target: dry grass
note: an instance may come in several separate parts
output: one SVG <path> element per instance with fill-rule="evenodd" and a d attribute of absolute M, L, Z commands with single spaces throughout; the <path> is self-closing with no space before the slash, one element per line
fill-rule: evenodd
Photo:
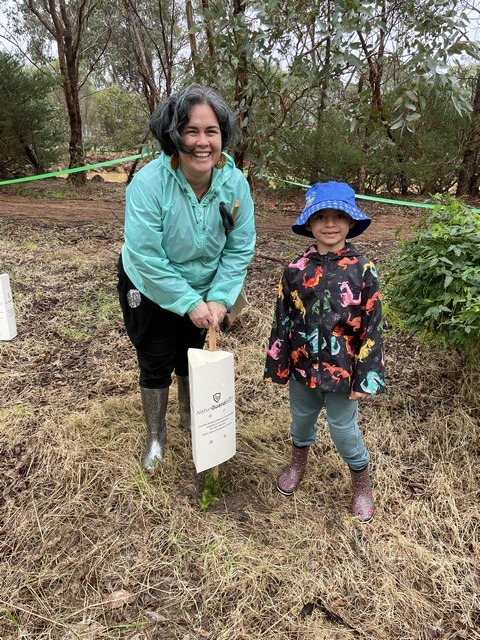
<path fill-rule="evenodd" d="M 264 237 L 247 281 L 250 297 L 256 301 L 230 330 L 218 336 L 217 346 L 236 353 L 238 455 L 221 467 L 222 491 L 218 501 L 205 512 L 198 507 L 205 475 L 195 473 L 187 434 L 178 427 L 175 383 L 170 394 L 168 455 L 157 474 L 147 478 L 139 464 L 144 435 L 134 355 L 123 331 L 115 290 L 115 261 L 121 241 L 121 222 L 90 226 L 7 222 L 0 222 L 1 271 L 11 274 L 20 335 L 13 341 L 0 343 L 1 424 L 0 631 L 1 640 L 85 639 L 240 640 L 400 640 L 480 638 L 480 452 L 478 372 L 466 371 L 452 354 L 428 353 L 412 339 L 390 333 L 387 340 L 389 393 L 362 405 L 361 423 L 373 460 L 377 515 L 370 525 L 360 525 L 349 516 L 349 477 L 329 438 L 323 421 L 306 477 L 296 496 L 288 500 L 275 491 L 275 476 L 289 454 L 287 393 L 262 383 L 261 376 L 276 282 L 283 258 L 296 249 L 286 242 L 273 248 Z"/>

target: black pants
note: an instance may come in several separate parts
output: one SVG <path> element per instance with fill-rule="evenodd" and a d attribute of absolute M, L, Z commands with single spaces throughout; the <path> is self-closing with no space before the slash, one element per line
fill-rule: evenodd
<path fill-rule="evenodd" d="M 121 257 L 118 263 L 118 292 L 127 334 L 136 350 L 140 373 L 139 378 L 140 386 L 147 388 L 165 388 L 170 385 L 172 372 L 179 376 L 188 376 L 188 363 L 187 352 L 189 348 L 203 348 L 206 337 L 206 330 L 197 328 L 186 314 L 182 317 L 164 309 L 139 292 L 124 271 Z"/>

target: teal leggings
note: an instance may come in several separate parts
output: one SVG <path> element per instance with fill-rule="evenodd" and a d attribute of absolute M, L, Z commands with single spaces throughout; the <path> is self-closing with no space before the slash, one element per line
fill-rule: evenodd
<path fill-rule="evenodd" d="M 289 386 L 290 406 L 292 422 L 290 432 L 293 442 L 296 446 L 308 446 L 314 444 L 317 434 L 317 420 L 321 409 L 325 406 L 330 435 L 339 454 L 347 465 L 354 471 L 363 469 L 368 463 L 370 458 L 369 454 L 365 447 L 361 433 L 357 423 L 358 402 L 349 400 L 346 393 L 325 392 L 318 389 L 311 389 L 304 384 L 290 379 Z"/>

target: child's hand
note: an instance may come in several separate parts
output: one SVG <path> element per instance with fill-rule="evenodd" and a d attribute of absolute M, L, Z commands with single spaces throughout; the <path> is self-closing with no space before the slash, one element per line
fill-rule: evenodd
<path fill-rule="evenodd" d="M 350 392 L 349 399 L 355 401 L 359 401 L 357 400 L 363 399 L 371 395 L 373 395 L 372 394 L 364 392 L 359 392 L 351 390 Z"/>

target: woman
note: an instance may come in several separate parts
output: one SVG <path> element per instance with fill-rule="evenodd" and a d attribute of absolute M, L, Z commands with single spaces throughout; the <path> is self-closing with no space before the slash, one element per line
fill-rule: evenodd
<path fill-rule="evenodd" d="M 147 429 L 147 447 L 141 463 L 146 471 L 153 471 L 164 456 L 166 441 L 166 411 L 172 372 L 176 373 L 181 426 L 190 429 L 190 405 L 187 352 L 189 348 L 203 348 L 208 328 L 216 330 L 240 294 L 255 245 L 254 208 L 248 184 L 244 176 L 224 150 L 237 140 L 238 128 L 234 115 L 219 95 L 212 89 L 193 84 L 166 99 L 152 116 L 149 127 L 164 152 L 139 171 L 127 188 L 126 199 L 124 241 L 119 262 L 118 290 L 127 333 L 136 350 L 140 373 L 139 378 L 142 403 Z M 229 215 L 236 201 L 239 207 L 232 227 Z"/>

